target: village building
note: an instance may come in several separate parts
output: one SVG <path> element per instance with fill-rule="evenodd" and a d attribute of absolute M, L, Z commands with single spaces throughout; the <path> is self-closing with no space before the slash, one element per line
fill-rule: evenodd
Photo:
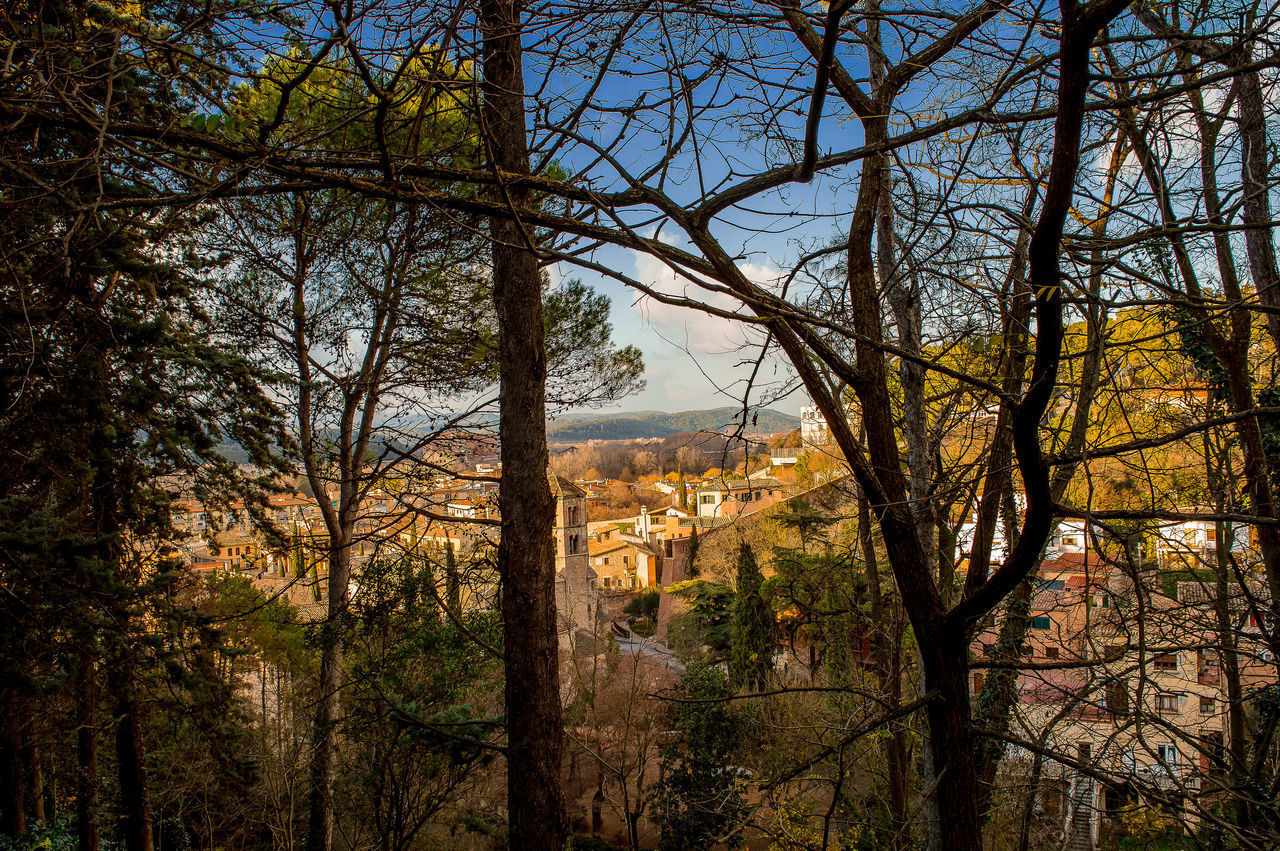
<path fill-rule="evenodd" d="M 586 493 L 574 483 L 556 474 L 549 474 L 548 479 L 556 502 L 553 534 L 555 550 L 556 607 L 562 648 L 575 644 L 577 631 L 584 630 L 594 633 L 600 610 L 598 590 L 598 579 L 590 564 Z"/>
<path fill-rule="evenodd" d="M 825 417 L 817 406 L 807 405 L 800 408 L 800 427 L 802 443 L 807 448 L 813 448 L 825 446 L 830 442 L 830 429 Z"/>
<path fill-rule="evenodd" d="M 789 496 L 788 488 L 775 479 L 764 477 L 756 478 L 721 479 L 698 488 L 696 492 L 697 517 L 710 518 L 735 517 L 755 512 L 784 500 Z"/>

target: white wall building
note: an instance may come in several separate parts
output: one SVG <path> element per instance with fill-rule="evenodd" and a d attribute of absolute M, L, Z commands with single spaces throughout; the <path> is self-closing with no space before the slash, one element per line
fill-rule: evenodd
<path fill-rule="evenodd" d="M 801 407 L 800 419 L 801 423 L 800 427 L 802 441 L 805 447 L 825 446 L 830 441 L 830 433 L 827 421 L 817 406 L 807 405 Z"/>

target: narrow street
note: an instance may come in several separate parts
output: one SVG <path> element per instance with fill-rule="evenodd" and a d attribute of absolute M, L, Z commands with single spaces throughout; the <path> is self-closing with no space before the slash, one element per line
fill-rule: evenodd
<path fill-rule="evenodd" d="M 685 667 L 665 644 L 652 638 L 644 638 L 636 635 L 624 626 L 615 621 L 612 625 L 613 634 L 621 652 L 628 655 L 643 654 L 656 660 L 668 670 L 679 675 L 683 674 Z"/>

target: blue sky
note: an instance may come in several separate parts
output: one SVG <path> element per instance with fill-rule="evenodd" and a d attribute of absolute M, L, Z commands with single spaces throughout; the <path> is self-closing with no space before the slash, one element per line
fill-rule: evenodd
<path fill-rule="evenodd" d="M 635 345 L 644 352 L 646 389 L 617 405 L 614 410 L 691 410 L 739 404 L 745 384 L 751 374 L 751 364 L 744 364 L 741 346 L 758 337 L 741 324 L 684 308 L 665 305 L 637 294 L 614 282 L 584 275 L 580 276 L 611 298 L 614 339 L 620 345 Z M 648 284 L 674 283 L 672 273 L 652 258 L 632 257 L 629 272 Z M 777 376 L 789 376 L 791 371 L 774 357 L 760 376 L 775 385 Z M 787 413 L 798 414 L 799 406 L 807 402 L 807 397 L 794 395 L 769 406 Z M 763 275 L 777 270 L 755 267 Z"/>

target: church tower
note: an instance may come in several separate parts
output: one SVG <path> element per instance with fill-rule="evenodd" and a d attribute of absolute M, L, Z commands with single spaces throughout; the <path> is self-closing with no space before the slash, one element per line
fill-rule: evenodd
<path fill-rule="evenodd" d="M 556 505 L 554 527 L 557 621 L 562 647 L 570 646 L 575 632 L 583 629 L 595 632 L 598 607 L 598 596 L 594 572 L 590 567 L 588 551 L 588 531 L 585 492 L 572 482 L 555 474 L 549 474 L 549 482 Z"/>

